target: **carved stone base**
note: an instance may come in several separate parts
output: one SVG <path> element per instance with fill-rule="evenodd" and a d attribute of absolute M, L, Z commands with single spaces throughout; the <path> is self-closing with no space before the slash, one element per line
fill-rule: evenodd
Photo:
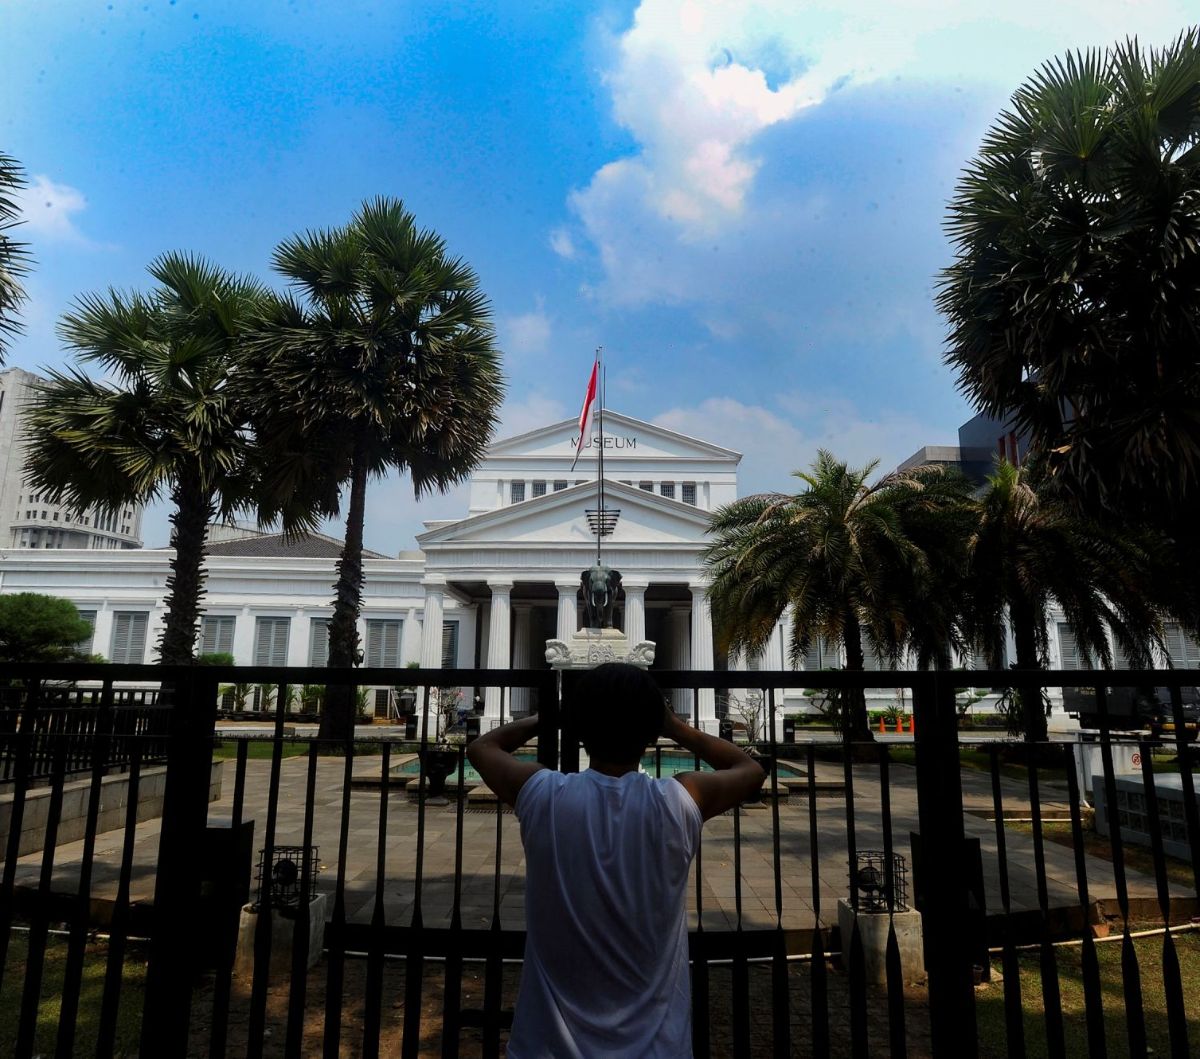
<path fill-rule="evenodd" d="M 546 641 L 546 660 L 553 669 L 582 669 L 591 668 L 609 662 L 623 662 L 646 669 L 653 663 L 655 655 L 655 642 L 643 641 L 631 645 L 625 634 L 618 629 L 580 629 L 567 641 L 552 639 Z"/>

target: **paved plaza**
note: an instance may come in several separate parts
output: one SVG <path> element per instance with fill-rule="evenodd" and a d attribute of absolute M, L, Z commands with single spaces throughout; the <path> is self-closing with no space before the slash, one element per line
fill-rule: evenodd
<path fill-rule="evenodd" d="M 689 888 L 689 913 L 709 930 L 736 926 L 739 912 L 734 833 L 740 831 L 741 924 L 750 928 L 776 925 L 772 810 L 768 804 L 717 818 L 706 824 L 697 866 L 702 885 Z M 502 927 L 521 930 L 524 924 L 524 861 L 514 814 L 470 806 L 462 816 L 462 919 L 464 927 L 490 927 L 497 886 Z M 346 869 L 346 908 L 351 920 L 369 921 L 376 897 L 380 756 L 356 758 Z M 788 928 L 810 928 L 815 920 L 808 797 L 794 793 L 779 808 L 783 925 Z M 413 914 L 419 808 L 403 788 L 393 785 L 389 790 L 383 900 L 387 923 L 406 926 Z M 426 807 L 421 911 L 426 926 L 448 925 L 453 900 L 456 824 L 455 805 Z M 837 789 L 817 798 L 820 917 L 824 926 L 836 922 L 836 903 L 848 890 L 846 805 Z M 312 841 L 319 847 L 319 890 L 331 892 L 335 888 L 344 761 L 324 757 L 317 764 Z M 1001 911 L 990 776 L 963 770 L 966 832 L 981 841 L 988 912 Z M 302 844 L 306 757 L 282 760 L 276 845 Z M 858 850 L 883 847 L 877 767 L 855 766 L 853 806 Z M 909 857 L 909 833 L 918 829 L 915 769 L 894 764 L 890 770 L 894 849 Z M 1037 908 L 1034 848 L 1030 835 L 1008 830 L 1009 877 L 1014 910 Z M 1044 848 L 1050 906 L 1069 907 L 1079 903 L 1072 849 L 1049 841 Z M 131 895 L 134 902 L 152 899 L 160 822 L 151 820 L 138 824 Z M 99 911 L 116 895 L 123 831 L 98 835 L 92 887 Z M 270 762 L 248 761 L 244 817 L 255 821 L 255 855 L 265 837 Z M 75 892 L 83 842 L 60 845 L 55 854 L 53 890 Z M 1111 864 L 1088 855 L 1086 862 L 1090 896 L 1116 908 Z M 210 823 L 230 819 L 235 762 L 225 761 L 221 799 L 210 806 Z M 1028 790 L 1024 783 L 1002 778 L 1006 815 L 1028 816 Z M 1066 793 L 1047 783 L 1042 794 L 1042 810 L 1047 818 L 1066 818 Z M 43 855 L 35 852 L 19 861 L 17 885 L 36 888 Z M 1153 878 L 1131 871 L 1128 877 L 1131 896 L 1149 898 L 1156 892 Z M 816 779 L 832 789 L 843 779 L 841 765 L 818 763 Z"/>

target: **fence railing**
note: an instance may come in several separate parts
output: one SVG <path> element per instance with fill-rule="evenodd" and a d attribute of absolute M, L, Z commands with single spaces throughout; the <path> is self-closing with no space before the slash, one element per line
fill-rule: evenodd
<path fill-rule="evenodd" d="M 216 722 L 218 687 L 233 680 L 277 685 L 276 703 L 288 703 L 288 685 L 411 686 L 421 711 L 441 687 L 499 688 L 500 717 L 509 718 L 512 691 L 540 711 L 536 759 L 569 772 L 584 764 L 567 705 L 577 674 L 546 671 L 221 669 L 102 666 L 6 669 L 0 680 L 102 680 L 95 702 L 49 706 L 33 691 L 7 700 L 0 752 L 12 784 L 0 902 L 0 1003 L 16 1010 L 14 1055 L 73 1054 L 84 966 L 97 957 L 89 935 L 103 906 L 104 982 L 94 1015 L 96 1055 L 112 1055 L 119 1044 L 121 1003 L 140 1002 L 142 1055 L 262 1055 L 268 1029 L 288 1054 L 457 1054 L 465 1039 L 485 1055 L 499 1054 L 511 1013 L 523 944 L 523 873 L 517 824 L 472 776 L 461 745 L 439 759 L 427 724 L 414 744 L 400 727 L 362 727 L 331 745 L 277 707 L 250 736 Z M 960 734 L 953 687 L 960 673 L 655 672 L 661 686 L 692 691 L 753 685 L 763 704 L 764 797 L 707 823 L 694 867 L 689 906 L 694 1049 L 697 1055 L 830 1054 L 832 1041 L 848 1042 L 850 1054 L 970 1056 L 984 1039 L 996 1054 L 1187 1053 L 1200 1039 L 1184 998 L 1181 933 L 1199 911 L 1200 833 L 1189 742 L 1194 732 L 1179 689 L 1200 683 L 1199 673 L 1104 673 L 1116 686 L 1169 686 L 1172 763 L 1145 733 L 1119 734 L 1129 722 L 1108 723 L 1108 688 L 1089 693 L 1100 727 L 1090 744 L 973 741 Z M 849 745 L 822 734 L 785 744 L 778 715 L 781 689 L 866 687 L 903 687 L 912 704 L 912 735 Z M 123 732 L 112 683 L 159 680 L 170 690 L 152 710 L 169 725 L 162 820 L 139 822 L 139 789 L 149 760 L 162 752 L 162 732 L 153 724 Z M 89 780 L 82 840 L 58 843 L 66 787 L 82 763 Z M 1036 689 L 1078 685 L 1078 672 L 976 674 L 980 684 Z M 56 1033 L 47 1043 L 42 995 L 50 955 L 61 949 L 61 1002 Z M 643 767 L 661 777 L 700 763 L 668 745 L 650 748 Z M 20 856 L 21 817 L 37 800 L 44 818 L 44 843 L 37 854 Z M 104 824 L 101 794 L 115 766 L 128 787 L 121 820 Z M 143 997 L 128 973 L 127 956 L 141 945 L 149 959 Z M 1106 931 L 1119 940 L 1121 960 L 1100 959 Z M 74 727 L 44 717 L 89 713 Z M 226 770 L 218 797 L 213 786 L 214 760 Z M 450 798 L 435 796 L 444 771 Z"/>

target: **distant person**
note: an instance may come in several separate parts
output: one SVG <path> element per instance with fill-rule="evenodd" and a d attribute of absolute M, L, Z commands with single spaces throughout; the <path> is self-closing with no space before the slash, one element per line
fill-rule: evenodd
<path fill-rule="evenodd" d="M 515 808 L 526 856 L 526 951 L 508 1054 L 513 1059 L 593 1059 L 597 1057 L 679 1057 L 692 1055 L 686 895 L 689 869 L 697 848 L 702 822 L 745 801 L 761 786 L 765 773 L 753 759 L 731 744 L 689 727 L 666 708 L 663 694 L 646 671 L 612 662 L 584 674 L 567 708 L 591 761 L 589 770 L 566 775 L 511 756 L 537 732 L 535 716 L 506 725 L 474 740 L 466 753 L 494 794 Z M 715 769 L 655 780 L 639 770 L 643 752 L 661 734 L 696 754 Z"/>

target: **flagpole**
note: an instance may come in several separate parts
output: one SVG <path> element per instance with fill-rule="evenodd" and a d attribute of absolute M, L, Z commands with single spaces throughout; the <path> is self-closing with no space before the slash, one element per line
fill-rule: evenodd
<path fill-rule="evenodd" d="M 597 420 L 598 424 L 598 501 L 597 564 L 601 563 L 601 548 L 604 524 L 604 432 L 603 421 L 604 399 L 604 382 L 603 347 L 598 345 L 596 353 L 597 364 L 599 365 L 597 398 L 598 408 Z"/>

